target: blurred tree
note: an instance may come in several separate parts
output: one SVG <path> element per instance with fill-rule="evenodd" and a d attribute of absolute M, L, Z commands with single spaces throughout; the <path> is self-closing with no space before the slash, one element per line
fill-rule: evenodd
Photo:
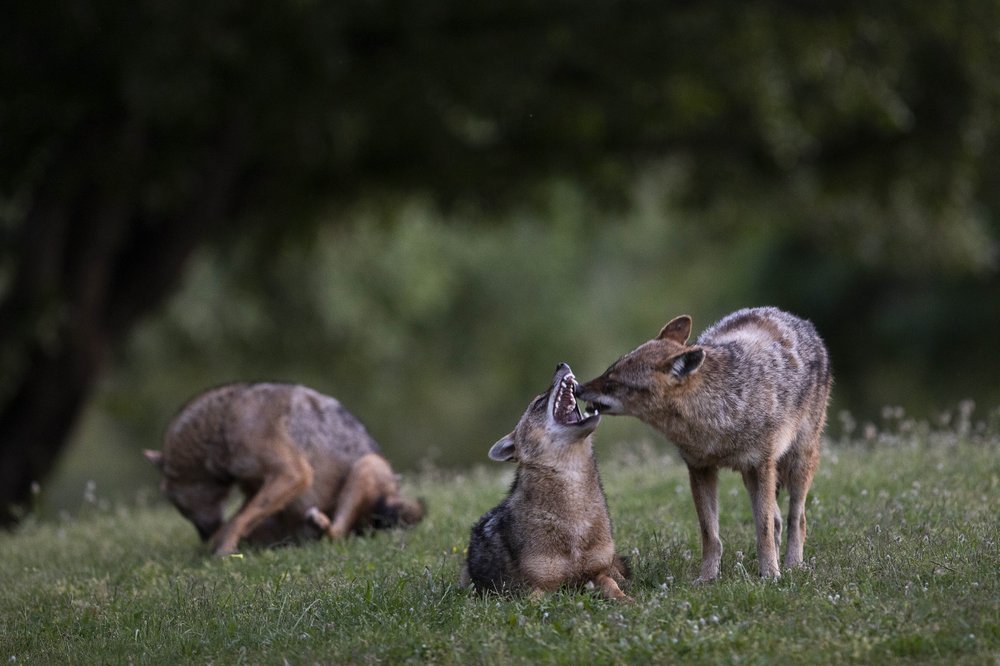
<path fill-rule="evenodd" d="M 684 202 L 705 212 L 711 232 L 724 240 L 745 223 L 787 226 L 791 220 L 809 219 L 812 238 L 837 256 L 852 257 L 899 272 L 935 269 L 971 274 L 995 269 L 998 199 L 997 122 L 1000 92 L 995 68 L 1000 51 L 993 26 L 1000 24 L 997 2 L 841 4 L 834 10 L 814 3 L 516 2 L 494 6 L 450 0 L 395 1 L 201 3 L 149 0 L 59 3 L 43 1 L 8 7 L 0 35 L 0 524 L 12 524 L 31 487 L 52 465 L 109 352 L 171 292 L 194 249 L 210 242 L 221 248 L 248 237 L 261 257 L 355 202 L 400 193 L 424 193 L 443 206 L 473 201 L 486 212 L 537 201 L 539 189 L 552 174 L 580 182 L 597 203 L 620 203 L 636 169 L 667 154 L 687 164 Z"/>

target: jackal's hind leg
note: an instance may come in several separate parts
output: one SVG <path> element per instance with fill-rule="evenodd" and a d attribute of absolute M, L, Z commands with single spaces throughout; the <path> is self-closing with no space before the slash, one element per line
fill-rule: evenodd
<path fill-rule="evenodd" d="M 787 522 L 788 528 L 787 542 L 784 566 L 790 568 L 802 565 L 803 559 L 804 544 L 806 539 L 806 525 L 805 506 L 807 497 L 819 459 L 818 431 L 814 436 L 816 443 L 800 456 L 790 468 L 788 474 L 789 509 Z"/>
<path fill-rule="evenodd" d="M 313 506 L 306 511 L 305 516 L 306 521 L 310 523 L 323 532 L 326 532 L 331 523 L 330 518 L 317 507 Z"/>
<path fill-rule="evenodd" d="M 773 529 L 775 549 L 776 554 L 780 552 L 783 524 L 780 506 L 778 502 L 778 498 L 780 494 L 780 482 L 775 493 L 775 500 L 773 518 Z"/>
<path fill-rule="evenodd" d="M 367 454 L 354 463 L 337 500 L 336 510 L 329 525 L 324 531 L 331 539 L 338 539 L 344 537 L 364 520 L 370 516 L 379 498 L 395 492 L 395 478 L 386 460 L 377 454 Z"/>

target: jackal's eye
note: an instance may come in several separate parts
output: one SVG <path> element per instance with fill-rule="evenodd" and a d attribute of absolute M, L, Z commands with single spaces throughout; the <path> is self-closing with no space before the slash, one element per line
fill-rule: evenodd
<path fill-rule="evenodd" d="M 543 393 L 536 397 L 528 408 L 532 410 L 537 409 L 542 406 L 545 402 L 547 398 L 547 393 Z"/>

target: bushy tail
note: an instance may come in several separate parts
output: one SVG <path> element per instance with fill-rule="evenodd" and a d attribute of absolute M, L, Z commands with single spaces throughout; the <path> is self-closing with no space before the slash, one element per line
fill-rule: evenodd
<path fill-rule="evenodd" d="M 630 564 L 630 557 L 619 553 L 614 556 L 613 566 L 618 572 L 624 580 L 630 580 L 632 576 L 632 572 Z"/>
<path fill-rule="evenodd" d="M 410 527 L 420 522 L 426 514 L 426 503 L 422 497 L 415 500 L 399 495 L 388 497 L 380 497 L 372 513 L 372 525 L 377 528 Z"/>

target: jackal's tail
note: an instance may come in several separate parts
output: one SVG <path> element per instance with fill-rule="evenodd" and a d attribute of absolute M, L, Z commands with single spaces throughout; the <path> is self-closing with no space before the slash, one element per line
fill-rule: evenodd
<path fill-rule="evenodd" d="M 629 556 L 618 553 L 614 556 L 613 567 L 620 575 L 622 579 L 627 580 L 631 579 L 632 573 Z"/>

